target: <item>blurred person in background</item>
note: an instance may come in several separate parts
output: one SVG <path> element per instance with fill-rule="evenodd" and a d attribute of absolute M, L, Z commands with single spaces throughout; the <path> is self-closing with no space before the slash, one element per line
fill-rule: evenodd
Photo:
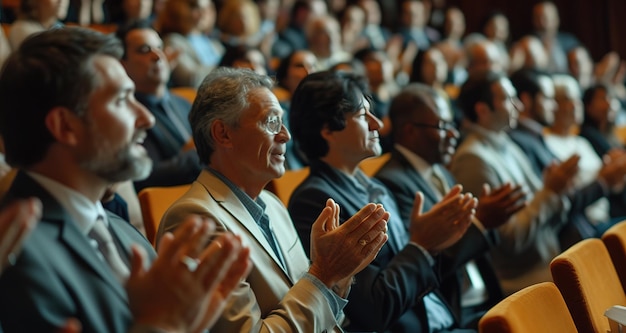
<path fill-rule="evenodd" d="M 165 47 L 175 50 L 178 54 L 176 60 L 177 66 L 173 66 L 170 84 L 174 87 L 197 87 L 207 74 L 217 66 L 225 50 L 219 40 L 210 36 L 215 24 L 215 18 L 216 14 L 214 6 L 211 0 L 167 0 L 162 10 L 156 19 L 155 27 L 161 36 Z"/>

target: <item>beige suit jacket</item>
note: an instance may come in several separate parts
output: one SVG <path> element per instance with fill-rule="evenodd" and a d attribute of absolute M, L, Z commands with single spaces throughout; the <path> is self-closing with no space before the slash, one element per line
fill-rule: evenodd
<path fill-rule="evenodd" d="M 287 267 L 283 269 L 269 244 L 260 229 L 247 210 L 233 192 L 218 178 L 210 172 L 203 170 L 188 192 L 171 206 L 163 217 L 158 234 L 159 239 L 167 231 L 173 230 L 187 215 L 192 213 L 210 217 L 216 221 L 219 231 L 229 231 L 242 237 L 243 243 L 251 249 L 251 260 L 254 266 L 249 276 L 235 291 L 221 317 L 210 332 L 318 332 L 341 331 L 327 300 L 319 288 L 307 279 L 300 279 L 308 270 L 309 262 L 287 211 L 277 197 L 264 190 L 259 196 L 267 205 L 265 211 L 271 221 L 276 238 Z"/>
<path fill-rule="evenodd" d="M 549 265 L 550 261 L 561 252 L 558 235 L 566 220 L 564 216 L 567 211 L 569 202 L 543 186 L 542 180 L 537 178 L 526 156 L 506 135 L 488 137 L 486 130 L 480 130 L 474 125 L 454 156 L 449 169 L 466 191 L 472 192 L 476 196 L 480 195 L 484 183 L 488 184 L 494 189 L 508 182 L 522 185 L 527 195 L 527 205 L 511 217 L 508 222 L 498 228 L 501 240 L 500 244 L 492 252 L 492 259 L 505 294 L 510 294 L 532 284 L 551 280 Z M 514 162 L 521 174 L 510 171 L 516 167 Z M 504 152 L 510 155 L 509 159 L 503 157 Z"/>

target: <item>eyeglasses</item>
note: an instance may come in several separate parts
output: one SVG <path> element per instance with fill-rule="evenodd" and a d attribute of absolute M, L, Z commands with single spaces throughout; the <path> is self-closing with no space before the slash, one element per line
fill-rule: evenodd
<path fill-rule="evenodd" d="M 415 122 L 411 122 L 412 125 L 418 127 L 431 128 L 436 129 L 440 131 L 446 131 L 451 130 L 456 128 L 454 124 L 454 123 L 441 120 L 436 124 L 431 124 Z"/>
<path fill-rule="evenodd" d="M 282 130 L 283 124 L 281 117 L 280 117 L 276 115 L 272 115 L 267 118 L 263 124 L 263 126 L 268 133 L 275 135 L 279 134 Z"/>

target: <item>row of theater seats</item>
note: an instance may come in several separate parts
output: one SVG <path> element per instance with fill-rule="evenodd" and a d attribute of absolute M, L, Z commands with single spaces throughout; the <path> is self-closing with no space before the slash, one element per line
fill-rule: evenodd
<path fill-rule="evenodd" d="M 141 208 L 147 239 L 155 246 L 155 238 L 161 218 L 169 206 L 189 189 L 190 185 L 182 185 L 170 187 L 154 187 L 146 188 L 139 192 L 138 196 Z M 274 180 L 268 184 L 267 189 L 273 192 L 287 206 L 291 194 L 295 189 L 307 176 L 309 172 L 308 168 L 304 168 L 297 170 L 287 170 L 283 176 Z M 363 171 L 370 176 L 373 176 L 378 170 L 390 157 L 389 152 L 378 157 L 368 159 L 363 161 L 360 166 Z"/>
<path fill-rule="evenodd" d="M 626 220 L 614 226 L 603 235 L 602 239 L 587 239 L 576 244 L 551 261 L 551 270 L 554 282 L 545 282 L 528 287 L 506 298 L 487 312 L 478 325 L 481 333 L 524 333 L 531 332 L 535 333 L 608 332 L 614 333 L 621 332 L 617 324 L 611 329 L 609 319 L 604 315 L 607 310 L 615 305 L 626 306 Z"/>

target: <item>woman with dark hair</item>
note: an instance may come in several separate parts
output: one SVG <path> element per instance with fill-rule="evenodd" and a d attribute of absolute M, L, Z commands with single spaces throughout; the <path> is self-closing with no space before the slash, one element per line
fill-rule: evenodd
<path fill-rule="evenodd" d="M 277 97 L 283 108 L 288 107 L 293 93 L 296 89 L 301 80 L 309 74 L 315 72 L 317 68 L 317 59 L 312 52 L 303 49 L 294 51 L 282 59 L 276 70 L 276 85 L 273 91 Z"/>
<path fill-rule="evenodd" d="M 615 120 L 620 108 L 619 102 L 608 85 L 602 84 L 596 84 L 586 90 L 583 96 L 584 112 L 584 120 L 580 131 L 580 135 L 586 138 L 592 145 L 598 155 L 603 156 L 613 148 L 624 148 L 624 145 L 615 132 Z"/>
<path fill-rule="evenodd" d="M 455 122 L 458 126 L 462 118 L 462 112 L 451 103 L 451 95 L 454 99 L 457 93 L 457 86 L 451 84 L 446 86 L 445 84 L 448 73 L 448 66 L 442 53 L 437 47 L 432 47 L 424 51 L 419 52 L 413 61 L 410 79 L 410 82 L 414 82 L 423 83 L 431 87 L 449 104 L 450 108 L 454 110 L 454 116 Z"/>
<path fill-rule="evenodd" d="M 216 14 L 214 6 L 211 0 L 167 0 L 155 23 L 156 30 L 161 34 L 165 47 L 169 47 L 178 51 L 177 66 L 172 70 L 171 85 L 175 87 L 197 87 L 201 83 L 205 76 L 217 66 L 225 50 L 222 44 L 216 39 L 209 36 L 215 25 L 215 18 Z"/>

